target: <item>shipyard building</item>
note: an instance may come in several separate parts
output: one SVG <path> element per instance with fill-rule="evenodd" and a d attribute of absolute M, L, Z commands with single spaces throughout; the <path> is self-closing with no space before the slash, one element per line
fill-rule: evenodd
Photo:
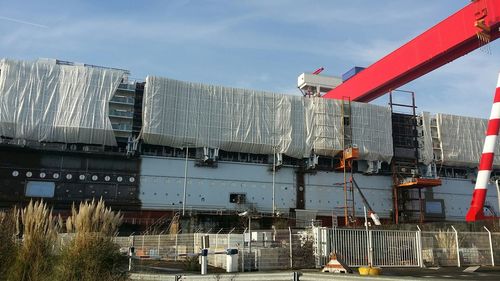
<path fill-rule="evenodd" d="M 102 197 L 113 208 L 122 211 L 128 224 L 146 227 L 160 221 L 166 223 L 177 217 L 187 217 L 206 228 L 231 226 L 231 219 L 250 212 L 263 225 L 277 218 L 286 219 L 290 225 L 303 226 L 315 222 L 325 226 L 353 224 L 362 216 L 367 202 L 384 223 L 444 221 L 462 221 L 466 215 L 474 186 L 487 120 L 439 113 L 416 112 L 414 101 L 404 105 L 392 102 L 387 106 L 320 98 L 321 94 L 336 87 L 349 77 L 339 78 L 305 73 L 299 76 L 298 85 L 304 95 L 292 95 L 180 81 L 150 75 L 140 82 L 129 79 L 129 72 L 125 70 L 46 59 L 23 61 L 5 59 L 0 62 L 0 208 L 28 202 L 31 198 L 42 198 L 53 206 L 56 212 L 65 214 L 74 202 Z M 486 200 L 486 213 L 498 214 L 497 195 L 491 192 Z M 353 178 L 360 189 L 354 187 Z"/>

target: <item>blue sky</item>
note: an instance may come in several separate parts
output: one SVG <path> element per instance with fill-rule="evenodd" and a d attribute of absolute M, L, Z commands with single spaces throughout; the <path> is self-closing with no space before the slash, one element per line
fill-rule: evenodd
<path fill-rule="evenodd" d="M 196 1 L 182 0 L 160 1 L 14 1 L 0 0 L 0 56 L 18 59 L 33 59 L 44 57 L 129 69 L 134 77 L 143 78 L 147 75 L 158 75 L 183 80 L 297 94 L 296 80 L 299 73 L 312 71 L 321 66 L 326 67 L 325 74 L 339 76 L 353 66 L 367 66 L 469 3 L 469 0 L 444 1 L 427 0 L 359 1 L 294 1 L 274 0 L 252 1 L 220 0 Z M 490 46 L 492 55 L 477 50 L 403 87 L 416 92 L 419 111 L 439 112 L 488 118 L 500 66 L 500 42 L 493 42 Z M 374 101 L 379 104 L 387 103 L 387 97 Z"/>

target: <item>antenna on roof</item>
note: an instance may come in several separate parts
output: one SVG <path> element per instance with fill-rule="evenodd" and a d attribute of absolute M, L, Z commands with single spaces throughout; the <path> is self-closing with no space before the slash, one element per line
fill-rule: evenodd
<path fill-rule="evenodd" d="M 324 67 L 321 67 L 319 68 L 312 73 L 312 74 L 317 75 L 321 73 L 324 69 Z"/>

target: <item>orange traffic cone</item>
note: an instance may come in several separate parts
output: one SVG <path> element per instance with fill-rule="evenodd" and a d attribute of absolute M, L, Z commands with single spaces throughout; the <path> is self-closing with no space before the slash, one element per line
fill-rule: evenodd
<path fill-rule="evenodd" d="M 322 272 L 345 273 L 352 273 L 352 269 L 344 262 L 338 258 L 336 254 L 332 253 L 330 256 L 330 261 L 325 266 L 322 270 Z"/>

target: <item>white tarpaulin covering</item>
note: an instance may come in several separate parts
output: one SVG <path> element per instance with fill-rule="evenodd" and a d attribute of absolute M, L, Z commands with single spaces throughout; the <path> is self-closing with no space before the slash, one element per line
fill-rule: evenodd
<path fill-rule="evenodd" d="M 342 140 L 343 133 L 342 130 L 342 105 L 341 101 L 332 99 L 312 98 L 305 98 L 297 97 L 303 99 L 306 106 L 306 133 L 310 142 L 309 142 L 314 150 L 315 154 L 320 155 L 334 156 L 343 149 Z"/>
<path fill-rule="evenodd" d="M 364 103 L 356 103 L 351 103 L 352 115 L 352 132 L 353 136 L 352 140 L 353 144 L 357 145 L 359 149 L 361 159 L 375 161 L 375 160 L 384 161 L 389 163 L 393 155 L 392 122 L 391 111 L 389 107 L 378 106 Z"/>
<path fill-rule="evenodd" d="M 189 146 L 194 147 L 213 147 L 228 151 L 234 151 L 261 154 L 283 153 L 295 157 L 304 158 L 305 135 L 303 133 L 303 106 L 299 99 L 290 96 L 217 86 L 199 84 L 149 76 L 146 80 L 146 86 L 143 99 L 143 121 L 142 136 L 146 143 L 165 145 L 177 147 Z M 292 116 L 292 111 L 298 114 Z"/>
<path fill-rule="evenodd" d="M 393 155 L 391 117 L 390 108 L 363 103 L 351 102 L 351 116 L 352 144 L 359 148 L 360 155 L 360 159 L 373 161 L 377 160 L 381 161 L 390 162 Z M 305 103 L 306 117 L 306 129 L 309 141 L 312 145 L 316 154 L 332 156 L 343 150 L 342 135 L 343 137 L 342 116 L 342 107 L 343 101 L 334 99 L 311 98 L 313 99 L 303 99 Z"/>
<path fill-rule="evenodd" d="M 488 120 L 484 119 L 446 114 L 436 114 L 436 118 L 439 135 L 439 139 L 442 149 L 442 161 L 443 165 L 477 167 L 482 153 L 487 125 Z M 496 147 L 494 162 L 497 166 L 500 162 L 500 149 L 499 140 Z"/>
<path fill-rule="evenodd" d="M 143 120 L 142 137 L 146 143 L 179 147 L 214 147 L 229 151 L 263 154 L 281 153 L 298 158 L 308 157 L 313 149 L 316 154 L 333 156 L 342 149 L 341 101 L 314 98 L 310 99 L 294 96 L 186 82 L 151 76 L 146 79 L 143 106 Z M 366 104 L 353 104 L 353 141 L 360 149 L 360 153 L 363 159 L 389 161 L 392 156 L 392 136 L 390 122 L 391 115 L 388 108 Z"/>
<path fill-rule="evenodd" d="M 108 115 L 108 103 L 118 86 L 124 74 L 123 71 L 92 67 L 61 65 L 49 60 L 32 62 L 25 61 L 1 60 L 0 68 L 0 136 L 29 140 L 52 142 L 77 143 L 117 145 Z"/>
<path fill-rule="evenodd" d="M 434 158 L 433 149 L 432 135 L 431 130 L 431 117 L 429 112 L 423 112 L 421 116 L 423 132 L 423 142 L 421 146 L 419 148 L 419 155 L 420 159 L 419 160 L 423 163 L 427 165 L 433 162 Z"/>

